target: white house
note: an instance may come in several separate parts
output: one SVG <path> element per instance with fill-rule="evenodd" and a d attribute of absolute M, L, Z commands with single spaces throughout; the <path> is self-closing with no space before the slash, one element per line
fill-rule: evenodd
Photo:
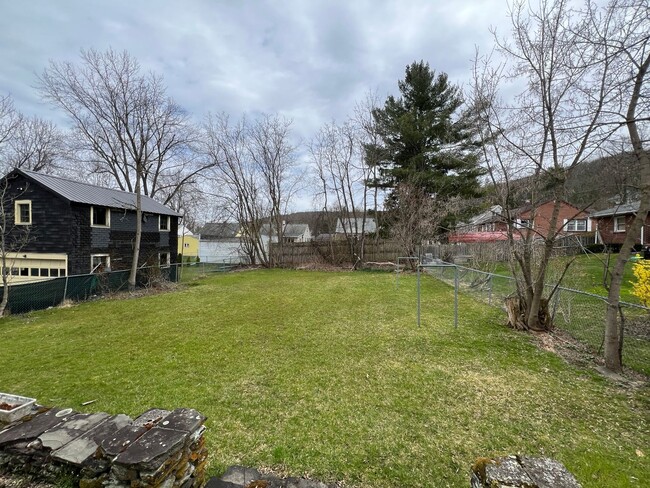
<path fill-rule="evenodd" d="M 337 237 L 350 236 L 357 236 L 363 234 L 370 234 L 377 231 L 376 223 L 374 219 L 375 218 L 365 217 L 365 223 L 363 218 L 338 218 L 336 224 L 336 229 L 335 233 Z"/>

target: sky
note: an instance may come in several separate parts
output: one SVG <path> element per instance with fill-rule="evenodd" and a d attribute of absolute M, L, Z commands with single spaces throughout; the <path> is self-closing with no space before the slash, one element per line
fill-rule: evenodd
<path fill-rule="evenodd" d="M 476 45 L 487 51 L 491 45 L 490 26 L 505 25 L 507 0 L 404 0 L 400 1 L 322 0 L 257 1 L 195 0 L 185 1 L 119 0 L 30 0 L 26 1 L 0 0 L 0 94 L 11 94 L 19 111 L 65 124 L 63 115 L 41 101 L 35 86 L 48 61 L 77 61 L 82 48 L 126 50 L 138 60 L 143 68 L 162 75 L 168 87 L 168 93 L 199 121 L 209 112 L 225 112 L 237 117 L 242 114 L 277 113 L 292 119 L 294 130 L 301 139 L 308 139 L 326 122 L 344 120 L 369 90 L 375 91 L 381 99 L 397 92 L 397 81 L 404 77 L 405 66 L 416 60 L 425 60 L 434 70 L 447 72 L 452 81 L 462 85 L 468 82 L 471 61 Z"/>

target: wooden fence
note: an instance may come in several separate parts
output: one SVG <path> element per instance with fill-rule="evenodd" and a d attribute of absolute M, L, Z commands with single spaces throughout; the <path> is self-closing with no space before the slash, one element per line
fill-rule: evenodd
<path fill-rule="evenodd" d="M 353 255 L 350 244 L 345 240 L 337 240 L 333 241 L 314 241 L 302 243 L 285 243 L 281 245 L 277 243 L 271 244 L 271 255 L 274 262 L 281 266 L 292 267 L 299 267 L 314 264 L 347 265 L 352 265 L 357 262 L 359 256 Z M 396 262 L 397 257 L 401 255 L 400 246 L 393 241 L 381 240 L 377 241 L 368 239 L 364 245 L 363 263 L 371 263 Z"/>

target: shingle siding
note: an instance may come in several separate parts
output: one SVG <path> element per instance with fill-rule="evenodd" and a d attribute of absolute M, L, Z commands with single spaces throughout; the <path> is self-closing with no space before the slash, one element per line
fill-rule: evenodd
<path fill-rule="evenodd" d="M 91 227 L 91 205 L 71 202 L 15 170 L 8 177 L 8 194 L 11 200 L 7 207 L 7 215 L 12 225 L 14 220 L 14 200 L 30 200 L 32 204 L 32 224 L 30 228 L 30 241 L 21 249 L 26 252 L 49 253 L 66 253 L 68 257 L 68 275 L 85 274 L 91 272 L 91 254 L 109 254 L 111 259 L 111 270 L 130 269 L 135 237 L 136 214 L 134 210 L 112 210 L 110 217 L 110 228 Z M 157 265 L 159 253 L 169 252 L 171 263 L 177 262 L 177 245 L 178 217 L 170 214 L 170 228 L 168 232 L 159 232 L 159 214 L 149 214 L 143 221 L 139 264 Z"/>

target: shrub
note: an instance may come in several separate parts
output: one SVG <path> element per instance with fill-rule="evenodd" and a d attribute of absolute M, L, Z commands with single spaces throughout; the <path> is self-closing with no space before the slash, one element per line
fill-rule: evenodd
<path fill-rule="evenodd" d="M 635 279 L 635 280 L 631 282 L 633 286 L 632 290 L 632 294 L 637 297 L 644 306 L 650 306 L 650 261 L 646 260 L 640 260 L 635 262 L 632 269 Z"/>

